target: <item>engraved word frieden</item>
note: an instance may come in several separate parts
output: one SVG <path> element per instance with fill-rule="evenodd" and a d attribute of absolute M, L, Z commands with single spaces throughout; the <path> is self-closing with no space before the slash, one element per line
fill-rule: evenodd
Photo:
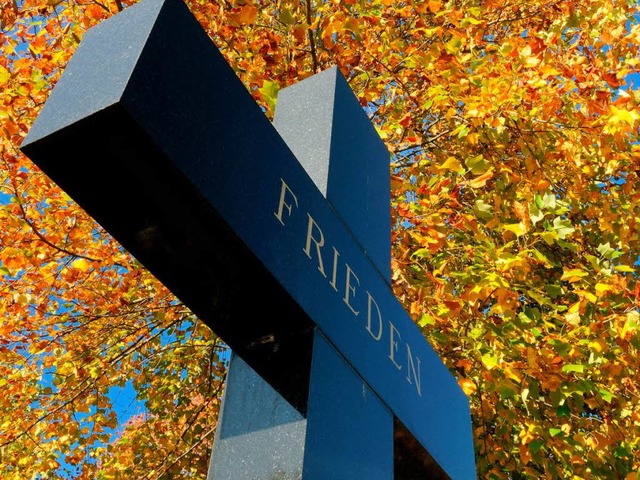
<path fill-rule="evenodd" d="M 300 208 L 297 196 L 284 179 L 280 179 L 279 197 L 276 209 L 273 213 L 282 226 L 288 227 L 288 220 L 291 216 L 307 213 L 306 232 L 301 232 L 300 254 L 305 255 L 327 281 L 329 286 L 340 297 L 345 308 L 358 320 L 363 319 L 363 329 L 373 342 L 386 342 L 388 346 L 388 359 L 400 374 L 404 375 L 406 381 L 415 386 L 418 395 L 422 397 L 421 370 L 421 359 L 413 355 L 410 344 L 402 341 L 402 335 L 394 322 L 385 319 L 372 293 L 362 285 L 360 279 L 347 260 L 342 260 L 340 250 L 334 245 L 330 245 L 322 229 L 310 212 L 299 212 Z"/>

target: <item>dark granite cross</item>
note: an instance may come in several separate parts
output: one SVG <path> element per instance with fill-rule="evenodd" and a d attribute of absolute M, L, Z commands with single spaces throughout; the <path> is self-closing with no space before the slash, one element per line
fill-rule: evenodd
<path fill-rule="evenodd" d="M 88 32 L 22 145 L 22 150 L 229 345 L 234 354 L 209 478 L 397 479 L 422 478 L 472 479 L 476 477 L 468 399 L 392 293 L 390 286 L 389 155 L 337 68 L 327 70 L 283 91 L 279 97 L 274 128 L 181 0 L 144 0 Z M 253 452 L 254 460 L 246 461 L 245 452 Z"/>

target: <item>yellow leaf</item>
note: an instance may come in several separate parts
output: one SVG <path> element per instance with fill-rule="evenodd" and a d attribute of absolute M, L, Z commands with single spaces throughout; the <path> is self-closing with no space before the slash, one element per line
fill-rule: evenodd
<path fill-rule="evenodd" d="M 521 375 L 519 374 L 517 370 L 512 369 L 509 367 L 504 367 L 503 371 L 506 377 L 516 381 L 519 383 L 523 382 L 522 381 Z"/>
<path fill-rule="evenodd" d="M 379 127 L 380 126 L 374 125 L 375 128 L 378 134 L 382 140 L 384 140 L 388 138 L 389 136 L 386 130 Z"/>
<path fill-rule="evenodd" d="M 609 122 L 610 123 L 626 123 L 631 126 L 633 126 L 635 120 L 639 120 L 640 116 L 637 112 L 620 109 L 612 105 L 611 106 L 612 115 Z"/>
<path fill-rule="evenodd" d="M 514 233 L 515 235 L 519 237 L 523 235 L 527 232 L 527 229 L 523 222 L 519 222 L 521 223 L 514 224 L 510 224 L 503 226 L 504 230 L 510 231 Z"/>
<path fill-rule="evenodd" d="M 569 312 L 565 315 L 565 319 L 567 323 L 573 326 L 576 326 L 580 324 L 580 319 L 581 319 L 579 311 L 575 311 L 573 312 Z"/>
<path fill-rule="evenodd" d="M 547 245 L 553 245 L 558 238 L 558 236 L 556 232 L 555 232 L 546 231 L 539 234 L 539 236 L 544 240 Z"/>
<path fill-rule="evenodd" d="M 4 85 L 5 84 L 9 81 L 10 77 L 10 73 L 7 69 L 0 65 L 0 85 Z"/>
<path fill-rule="evenodd" d="M 575 269 L 568 269 L 570 270 L 565 269 L 563 274 L 561 280 L 565 281 L 574 282 L 579 281 L 580 279 L 589 275 L 586 271 L 581 269 L 577 268 Z"/>
<path fill-rule="evenodd" d="M 17 295 L 14 295 L 14 301 L 20 305 L 26 305 L 30 302 L 31 296 L 27 294 L 21 294 Z"/>
<path fill-rule="evenodd" d="M 588 291 L 579 289 L 575 289 L 574 292 L 576 294 L 592 303 L 596 303 L 597 301 L 597 296 L 592 293 Z"/>
<path fill-rule="evenodd" d="M 457 173 L 463 173 L 464 170 L 461 164 L 455 157 L 452 156 L 447 158 L 447 159 L 441 166 L 437 167 L 442 170 L 446 170 Z"/>
<path fill-rule="evenodd" d="M 483 355 L 482 354 L 481 360 L 484 366 L 489 370 L 493 368 L 498 365 L 499 361 L 497 357 L 488 353 Z"/>
<path fill-rule="evenodd" d="M 539 58 L 532 56 L 530 56 L 525 59 L 525 65 L 528 67 L 533 67 L 537 66 L 540 62 L 541 61 Z"/>
<path fill-rule="evenodd" d="M 640 315 L 637 311 L 629 311 L 626 316 L 626 320 L 619 334 L 620 339 L 625 339 L 628 333 L 634 333 L 638 330 Z"/>
<path fill-rule="evenodd" d="M 542 73 L 542 78 L 545 79 L 550 76 L 555 76 L 560 74 L 561 72 L 556 69 L 553 66 L 546 64 L 540 68 L 541 75 Z"/>
<path fill-rule="evenodd" d="M 568 309 L 568 313 L 574 313 L 579 312 L 580 306 L 580 301 L 577 302 L 576 302 Z"/>
<path fill-rule="evenodd" d="M 635 269 L 629 266 L 625 265 L 617 265 L 613 267 L 616 271 L 632 273 L 635 272 Z"/>
<path fill-rule="evenodd" d="M 614 288 L 612 285 L 603 283 L 599 283 L 595 285 L 596 294 L 599 298 L 600 297 L 604 295 L 608 292 L 614 290 Z"/>
<path fill-rule="evenodd" d="M 606 348 L 606 344 L 603 340 L 597 339 L 590 342 L 589 342 L 588 346 L 595 351 L 595 352 L 600 353 Z"/>
<path fill-rule="evenodd" d="M 472 145 L 477 145 L 480 137 L 479 133 L 475 132 L 471 132 L 473 133 L 469 133 L 466 138 L 467 142 Z"/>
<path fill-rule="evenodd" d="M 71 375 L 71 374 L 76 372 L 76 369 L 74 365 L 71 361 L 66 361 L 60 365 L 57 366 L 56 372 L 58 375 L 65 376 Z"/>
<path fill-rule="evenodd" d="M 89 262 L 85 259 L 81 258 L 73 261 L 71 265 L 73 266 L 71 267 L 81 270 L 82 272 L 86 272 L 90 267 Z"/>

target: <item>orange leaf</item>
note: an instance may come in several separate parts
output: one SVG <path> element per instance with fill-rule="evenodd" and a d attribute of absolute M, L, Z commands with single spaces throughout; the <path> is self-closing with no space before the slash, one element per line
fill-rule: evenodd
<path fill-rule="evenodd" d="M 517 218 L 526 223 L 529 219 L 529 212 L 527 206 L 517 201 L 515 201 L 512 206 L 514 212 L 517 217 Z"/>
<path fill-rule="evenodd" d="M 471 380 L 467 378 L 459 378 L 458 382 L 460 386 L 466 395 L 469 396 L 473 394 L 477 391 L 477 387 L 475 383 Z"/>
<path fill-rule="evenodd" d="M 490 180 L 493 176 L 493 172 L 492 170 L 488 170 L 488 171 L 472 180 L 468 181 L 467 183 L 470 187 L 475 188 L 481 188 L 485 186 L 488 180 Z"/>
<path fill-rule="evenodd" d="M 86 14 L 90 17 L 94 19 L 99 20 L 103 18 L 105 13 L 105 12 L 102 8 L 95 4 L 92 4 L 86 7 Z"/>
<path fill-rule="evenodd" d="M 410 113 L 407 113 L 399 122 L 399 124 L 405 127 L 408 127 L 411 123 L 411 117 Z"/>
<path fill-rule="evenodd" d="M 391 175 L 391 186 L 392 190 L 394 190 L 398 189 L 404 185 L 404 180 L 401 176 Z"/>
<path fill-rule="evenodd" d="M 435 14 L 436 13 L 442 8 L 442 2 L 440 1 L 434 0 L 430 0 L 428 3 L 428 7 L 431 12 Z"/>
<path fill-rule="evenodd" d="M 613 88 L 618 88 L 621 84 L 621 83 L 615 74 L 611 73 L 604 73 L 602 76 L 605 81 Z"/>
<path fill-rule="evenodd" d="M 258 10 L 255 6 L 249 5 L 245 5 L 239 9 L 239 10 L 236 14 L 232 15 L 232 19 L 239 25 L 249 25 L 253 23 L 257 18 Z"/>

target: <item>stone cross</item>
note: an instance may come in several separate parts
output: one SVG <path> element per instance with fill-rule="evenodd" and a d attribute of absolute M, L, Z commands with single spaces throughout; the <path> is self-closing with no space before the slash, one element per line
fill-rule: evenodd
<path fill-rule="evenodd" d="M 233 354 L 210 473 L 210 479 L 389 479 L 434 478 L 471 479 L 476 478 L 469 403 L 456 381 L 396 299 L 390 287 L 389 155 L 338 69 L 331 68 L 280 92 L 274 128 L 181 0 L 145 0 L 89 30 L 20 148 L 233 349 Z"/>

